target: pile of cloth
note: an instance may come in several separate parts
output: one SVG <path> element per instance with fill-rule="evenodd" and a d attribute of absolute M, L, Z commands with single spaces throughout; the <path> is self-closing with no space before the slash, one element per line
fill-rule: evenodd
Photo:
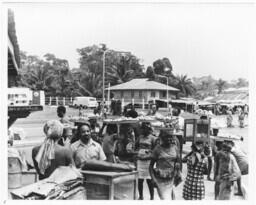
<path fill-rule="evenodd" d="M 80 197 L 75 199 L 86 199 L 85 190 L 83 186 L 83 179 L 81 173 L 74 167 L 64 167 L 64 166 L 56 169 L 49 178 L 43 180 L 33 184 L 14 190 L 11 193 L 13 199 L 37 200 L 43 200 L 52 199 L 50 200 L 56 199 L 54 200 L 74 199 L 73 195 L 76 195 Z"/>

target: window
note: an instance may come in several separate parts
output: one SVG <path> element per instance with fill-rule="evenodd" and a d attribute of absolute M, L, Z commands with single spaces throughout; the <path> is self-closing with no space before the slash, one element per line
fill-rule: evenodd
<path fill-rule="evenodd" d="M 142 98 L 142 91 L 139 91 L 139 98 Z"/>
<path fill-rule="evenodd" d="M 134 98 L 134 91 L 131 91 L 131 98 Z"/>
<path fill-rule="evenodd" d="M 151 91 L 151 97 L 155 97 L 155 91 Z"/>
<path fill-rule="evenodd" d="M 166 98 L 166 91 L 162 91 L 162 97 L 165 98 Z"/>

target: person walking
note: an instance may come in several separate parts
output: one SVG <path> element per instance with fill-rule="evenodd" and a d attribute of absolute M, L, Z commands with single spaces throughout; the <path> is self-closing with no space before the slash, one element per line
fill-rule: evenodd
<path fill-rule="evenodd" d="M 223 143 L 222 146 L 222 150 L 217 154 L 216 159 L 216 172 L 215 177 L 216 175 L 215 181 L 216 179 L 217 188 L 216 199 L 219 200 L 230 200 L 232 195 L 233 188 L 234 182 L 235 181 L 241 176 L 241 173 L 235 158 L 231 153 L 232 146 L 231 146 L 227 143 Z"/>
<path fill-rule="evenodd" d="M 209 153 L 209 150 L 205 150 L 206 148 L 203 141 L 196 141 L 192 146 L 192 153 L 187 159 L 187 174 L 183 189 L 183 198 L 186 200 L 200 200 L 204 199 L 205 195 L 204 174 L 207 174 L 208 169 L 207 168 L 207 159 L 206 155 L 210 154 Z"/>
<path fill-rule="evenodd" d="M 60 119 L 60 122 L 63 124 L 73 124 L 67 119 L 66 114 L 66 107 L 61 105 L 62 106 L 58 106 L 57 109 L 57 114 Z"/>
<path fill-rule="evenodd" d="M 249 117 L 248 116 L 249 112 L 249 107 L 246 103 L 244 106 L 244 112 L 245 116 Z"/>
<path fill-rule="evenodd" d="M 231 152 L 235 158 L 239 168 L 242 176 L 238 177 L 237 182 L 237 184 L 238 192 L 234 195 L 241 196 L 245 197 L 246 194 L 244 193 L 245 191 L 245 189 L 242 189 L 242 177 L 243 175 L 247 175 L 249 170 L 248 159 L 248 158 L 245 152 L 242 151 L 240 147 L 236 145 L 233 141 L 226 141 L 232 148 L 231 147 Z"/>
<path fill-rule="evenodd" d="M 227 127 L 229 128 L 233 127 L 233 123 L 232 125 L 233 119 L 232 113 L 229 109 L 227 112 Z"/>
<path fill-rule="evenodd" d="M 244 121 L 245 115 L 243 111 L 241 111 L 238 117 L 239 125 L 240 128 L 244 128 Z"/>
<path fill-rule="evenodd" d="M 150 194 L 150 200 L 154 200 L 154 188 L 149 172 L 149 168 L 151 156 L 152 151 L 155 145 L 156 136 L 155 138 L 151 133 L 152 133 L 152 129 L 150 123 L 144 122 L 143 122 L 141 126 L 141 134 L 138 139 L 138 140 L 135 145 L 135 150 L 138 150 L 137 159 L 137 169 L 139 173 L 138 185 L 139 195 L 139 200 L 143 200 L 143 185 L 144 179 L 146 179 L 148 186 Z"/>
<path fill-rule="evenodd" d="M 173 135 L 173 131 L 169 130 L 161 130 L 159 137 L 161 141 L 160 144 L 155 147 L 152 152 L 151 159 L 149 167 L 149 172 L 153 182 L 154 186 L 156 186 L 159 197 L 162 200 L 171 200 L 175 199 L 174 190 L 174 182 L 177 176 L 179 176 L 180 166 L 180 160 L 179 149 L 176 144 L 176 142 Z M 156 166 L 156 168 L 153 167 Z"/>

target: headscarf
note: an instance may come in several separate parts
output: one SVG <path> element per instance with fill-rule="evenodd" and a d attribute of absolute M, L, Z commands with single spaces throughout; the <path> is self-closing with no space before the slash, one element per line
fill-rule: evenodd
<path fill-rule="evenodd" d="M 63 130 L 63 125 L 57 120 L 50 120 L 45 124 L 43 129 L 46 136 L 46 138 L 41 146 L 37 155 L 36 156 L 35 160 L 37 161 L 39 170 L 41 174 L 44 174 L 46 169 L 51 165 L 51 160 L 55 159 L 55 141 L 62 136 Z"/>

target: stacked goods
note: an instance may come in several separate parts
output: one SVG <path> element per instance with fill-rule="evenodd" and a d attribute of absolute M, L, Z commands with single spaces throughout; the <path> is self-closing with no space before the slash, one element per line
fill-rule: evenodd
<path fill-rule="evenodd" d="M 93 160 L 89 160 L 85 162 L 81 165 L 82 170 L 100 171 L 103 171 L 108 172 L 106 171 L 115 172 L 130 172 L 135 170 L 135 166 L 134 166 L 130 164 L 113 163 L 104 161 Z"/>
<path fill-rule="evenodd" d="M 104 123 L 110 124 L 108 123 L 137 123 L 138 121 L 138 119 L 137 118 L 125 117 L 119 117 L 121 118 L 110 119 L 106 119 L 105 118 Z"/>
<path fill-rule="evenodd" d="M 84 121 L 88 121 L 90 119 L 86 116 L 70 116 L 69 119 L 70 122 Z"/>
<path fill-rule="evenodd" d="M 145 122 L 143 121 L 148 122 L 157 121 L 157 118 L 154 116 L 139 116 L 138 118 L 141 122 Z"/>
<path fill-rule="evenodd" d="M 223 140 L 232 141 L 243 141 L 243 137 L 241 136 L 236 135 L 227 133 L 221 133 L 217 136 L 213 136 L 210 138 L 220 141 L 225 141 Z"/>
<path fill-rule="evenodd" d="M 11 192 L 13 199 L 39 200 L 54 199 L 86 199 L 85 191 L 82 185 L 83 183 L 82 175 L 80 173 L 76 168 L 72 167 L 58 167 L 52 174 L 49 178 L 39 181 L 36 183 L 17 189 Z"/>
<path fill-rule="evenodd" d="M 153 127 L 158 128 L 170 128 L 178 130 L 180 130 L 179 122 L 179 118 L 169 117 L 170 116 L 165 117 L 161 116 L 140 116 L 136 118 L 124 117 L 123 117 L 112 119 L 106 119 L 105 118 L 104 123 L 109 124 L 113 123 L 113 124 L 129 123 L 146 122 L 150 122 Z"/>

